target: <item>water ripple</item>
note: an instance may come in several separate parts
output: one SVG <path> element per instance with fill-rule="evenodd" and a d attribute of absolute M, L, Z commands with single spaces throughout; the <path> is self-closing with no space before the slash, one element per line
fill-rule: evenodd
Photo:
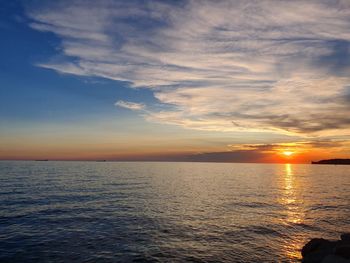
<path fill-rule="evenodd" d="M 350 196 L 346 186 L 350 185 L 349 167 L 340 166 L 280 165 L 182 163 L 112 163 L 66 162 L 0 162 L 0 262 L 199 262 L 297 262 L 300 258 L 300 247 L 311 237 L 337 238 L 339 233 L 349 230 L 348 217 L 350 210 Z"/>

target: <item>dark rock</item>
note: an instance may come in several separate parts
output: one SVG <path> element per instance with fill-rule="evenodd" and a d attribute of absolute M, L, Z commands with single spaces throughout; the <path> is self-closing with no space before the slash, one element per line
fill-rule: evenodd
<path fill-rule="evenodd" d="M 344 263 L 350 263 L 350 234 L 341 234 L 341 240 L 335 241 L 331 241 L 321 238 L 315 238 L 309 241 L 302 249 L 301 253 L 303 258 L 301 262 L 308 263 L 328 263 L 332 262 L 337 263 L 335 262 Z"/>
<path fill-rule="evenodd" d="M 341 240 L 344 241 L 350 242 L 350 233 L 345 233 L 341 235 Z"/>
<path fill-rule="evenodd" d="M 350 244 L 343 244 L 345 245 L 340 244 L 342 245 L 337 245 L 335 249 L 334 254 L 342 257 L 348 259 L 350 259 Z"/>
<path fill-rule="evenodd" d="M 314 238 L 305 245 L 302 249 L 301 253 L 303 257 L 303 262 L 308 263 L 317 263 L 323 261 L 321 260 L 327 256 L 327 255 L 332 254 L 335 244 L 332 242 L 328 240 L 321 238 Z"/>
<path fill-rule="evenodd" d="M 301 252 L 302 256 L 305 256 L 309 254 L 319 250 L 329 245 L 330 241 L 326 240 L 322 238 L 315 238 L 311 240 L 303 247 Z"/>
<path fill-rule="evenodd" d="M 329 255 L 325 257 L 321 262 L 322 263 L 346 263 L 350 262 L 348 260 L 338 256 L 334 255 Z"/>

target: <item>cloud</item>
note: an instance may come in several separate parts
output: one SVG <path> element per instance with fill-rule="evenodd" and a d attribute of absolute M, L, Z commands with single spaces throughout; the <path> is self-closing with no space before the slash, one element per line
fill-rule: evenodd
<path fill-rule="evenodd" d="M 141 103 L 130 102 L 121 100 L 120 100 L 116 102 L 115 105 L 120 107 L 132 110 L 137 110 L 135 111 L 142 110 L 145 108 L 145 105 Z"/>
<path fill-rule="evenodd" d="M 130 83 L 131 87 L 151 89 L 160 103 L 168 106 L 166 110 L 150 110 L 144 115 L 147 120 L 178 125 L 192 129 L 226 131 L 248 130 L 307 135 L 321 135 L 325 133 L 349 133 L 350 123 L 349 119 L 348 88 L 350 81 L 349 47 L 350 39 L 350 5 L 348 1 L 300 1 L 275 1 L 271 0 L 253 1 L 194 1 L 183 1 L 176 4 L 159 1 L 146 1 L 142 2 L 128 1 L 63 1 L 27 11 L 33 21 L 30 26 L 36 30 L 55 33 L 62 40 L 61 53 L 51 60 L 39 63 L 39 66 L 65 73 L 86 76 L 97 76 Z"/>
<path fill-rule="evenodd" d="M 244 150 L 253 151 L 258 151 L 264 153 L 268 153 L 279 152 L 287 150 L 291 150 L 297 152 L 301 152 L 311 150 L 329 150 L 333 148 L 348 147 L 348 142 L 345 140 L 316 140 L 312 141 L 301 141 L 286 143 L 282 143 L 260 144 L 237 144 L 229 145 L 230 150 L 235 151 L 240 151 Z"/>
<path fill-rule="evenodd" d="M 342 140 L 317 140 L 313 141 L 304 141 L 289 143 L 256 144 L 239 144 L 229 145 L 229 149 L 227 151 L 215 152 L 207 152 L 188 155 L 183 157 L 182 160 L 187 161 L 212 162 L 285 162 L 286 158 L 283 152 L 288 151 L 294 153 L 292 158 L 288 159 L 288 162 L 294 162 L 309 163 L 314 158 L 326 157 L 330 158 L 330 156 L 343 156 L 345 152 L 349 150 L 349 142 Z"/>

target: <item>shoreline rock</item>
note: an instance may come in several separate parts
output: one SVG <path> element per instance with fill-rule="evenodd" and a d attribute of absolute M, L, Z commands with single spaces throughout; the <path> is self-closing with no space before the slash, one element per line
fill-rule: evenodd
<path fill-rule="evenodd" d="M 321 238 L 316 238 L 312 239 L 303 247 L 301 252 L 302 256 L 302 262 L 305 263 L 350 263 L 350 233 L 346 233 L 341 235 L 341 240 L 332 241 Z"/>

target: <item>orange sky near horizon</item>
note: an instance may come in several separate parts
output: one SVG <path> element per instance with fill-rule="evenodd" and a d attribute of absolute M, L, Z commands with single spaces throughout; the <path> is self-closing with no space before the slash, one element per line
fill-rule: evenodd
<path fill-rule="evenodd" d="M 0 159 L 100 160 L 135 161 L 251 162 L 268 163 L 307 163 L 323 159 L 350 158 L 350 6 L 347 1 L 186 1 L 64 1 L 62 5 L 57 1 L 3 1 L 1 28 L 2 32 L 0 69 Z"/>
<path fill-rule="evenodd" d="M 199 145 L 190 147 L 186 147 L 183 145 L 168 147 L 172 144 L 152 145 L 151 141 L 148 145 L 138 148 L 134 145 L 127 147 L 121 147 L 116 144 L 72 144 L 68 146 L 63 144 L 39 145 L 35 143 L 33 145 L 23 144 L 11 149 L 0 148 L 0 159 L 5 160 L 34 160 L 38 159 L 61 160 L 104 160 L 127 161 L 175 161 L 236 162 L 279 163 L 308 163 L 322 159 L 341 158 L 347 158 L 350 156 L 344 153 L 344 146 L 328 148 L 323 147 L 312 147 L 307 143 L 303 142 L 299 143 L 277 144 L 252 144 L 230 145 L 221 148 L 217 147 L 207 148 Z"/>

